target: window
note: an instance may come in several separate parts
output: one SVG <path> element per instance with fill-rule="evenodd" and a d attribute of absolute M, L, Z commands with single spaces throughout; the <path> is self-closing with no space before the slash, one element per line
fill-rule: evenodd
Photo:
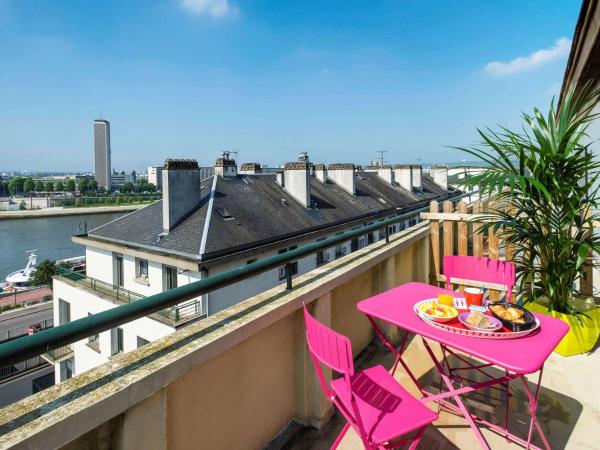
<path fill-rule="evenodd" d="M 136 277 L 137 278 L 142 278 L 147 279 L 148 277 L 148 261 L 144 259 L 136 258 L 135 257 Z"/>
<path fill-rule="evenodd" d="M 163 290 L 165 291 L 173 289 L 177 287 L 177 270 L 175 267 L 167 266 L 163 266 Z"/>
<path fill-rule="evenodd" d="M 118 354 L 123 352 L 124 347 L 123 346 L 123 328 L 111 328 L 111 356 Z"/>
<path fill-rule="evenodd" d="M 375 242 L 375 240 L 374 233 L 372 232 L 367 234 L 367 241 L 369 245 Z"/>
<path fill-rule="evenodd" d="M 123 264 L 123 256 L 119 254 L 113 254 L 113 284 L 117 286 L 124 287 Z"/>
<path fill-rule="evenodd" d="M 351 241 L 351 252 L 354 252 L 358 250 L 359 248 L 358 238 L 353 238 Z"/>
<path fill-rule="evenodd" d="M 60 380 L 61 382 L 69 379 L 72 378 L 73 372 L 73 360 L 71 359 L 66 359 L 68 360 L 61 361 L 60 364 Z"/>
<path fill-rule="evenodd" d="M 325 250 L 322 250 L 316 253 L 316 263 L 317 267 L 318 267 L 324 264 L 328 261 L 329 257 Z M 324 238 L 317 239 L 316 243 L 317 242 L 320 242 L 326 239 L 326 237 L 322 237 Z"/>
<path fill-rule="evenodd" d="M 59 325 L 65 324 L 70 322 L 70 304 L 67 302 L 61 299 L 59 299 Z"/>
<path fill-rule="evenodd" d="M 151 342 L 139 336 L 137 336 L 137 348 L 139 348 Z"/>
<path fill-rule="evenodd" d="M 95 334 L 88 337 L 88 343 L 92 343 L 97 342 L 99 338 L 99 334 Z M 92 314 L 92 313 L 88 313 L 88 317 L 93 315 Z"/>
<path fill-rule="evenodd" d="M 45 375 L 32 380 L 32 393 L 34 394 L 41 391 L 54 385 L 54 373 L 49 373 Z"/>
<path fill-rule="evenodd" d="M 342 245 L 340 244 L 335 246 L 335 257 L 338 258 L 344 255 L 344 250 Z"/>

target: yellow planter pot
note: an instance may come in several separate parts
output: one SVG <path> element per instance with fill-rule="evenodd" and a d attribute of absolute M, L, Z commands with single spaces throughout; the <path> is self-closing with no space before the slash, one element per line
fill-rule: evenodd
<path fill-rule="evenodd" d="M 600 308 L 597 307 L 586 313 L 590 318 L 580 315 L 581 323 L 573 316 L 554 311 L 548 312 L 546 306 L 535 303 L 527 303 L 526 308 L 532 311 L 550 316 L 561 320 L 570 325 L 570 330 L 556 347 L 555 351 L 563 356 L 570 356 L 591 351 L 595 345 L 600 335 Z"/>

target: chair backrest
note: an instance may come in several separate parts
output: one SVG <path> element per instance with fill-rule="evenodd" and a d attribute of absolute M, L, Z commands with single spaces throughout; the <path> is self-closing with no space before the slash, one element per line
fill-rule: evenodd
<path fill-rule="evenodd" d="M 352 375 L 354 371 L 351 343 L 347 337 L 332 330 L 315 319 L 309 312 L 306 306 L 304 306 L 304 313 L 306 328 L 307 343 L 311 354 L 324 364 L 337 372 L 344 374 Z"/>
<path fill-rule="evenodd" d="M 443 259 L 443 270 L 446 277 L 446 288 L 451 289 L 450 278 L 456 278 L 505 285 L 507 292 L 507 300 L 510 301 L 512 297 L 512 292 L 515 282 L 515 267 L 513 263 L 494 259 L 490 259 L 482 257 L 466 256 L 445 256 Z"/>

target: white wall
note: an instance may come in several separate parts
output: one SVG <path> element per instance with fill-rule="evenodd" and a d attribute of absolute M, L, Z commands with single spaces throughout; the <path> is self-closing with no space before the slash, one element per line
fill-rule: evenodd
<path fill-rule="evenodd" d="M 53 293 L 54 299 L 54 321 L 58 324 L 58 300 L 62 299 L 70 304 L 71 321 L 86 317 L 89 313 L 94 314 L 116 307 L 117 304 L 98 296 L 86 289 L 75 287 L 58 279 L 54 281 Z M 144 317 L 122 325 L 124 351 L 127 352 L 137 348 L 137 335 L 149 341 L 153 341 L 174 332 L 174 328 L 148 317 Z M 100 353 L 87 346 L 88 338 L 73 343 L 74 357 L 73 374 L 79 374 L 107 361 L 111 355 L 111 347 L 110 330 L 99 334 Z M 58 367 L 55 378 L 57 383 L 61 381 Z"/>
<path fill-rule="evenodd" d="M 86 275 L 111 284 L 113 283 L 113 259 L 111 251 L 86 246 Z"/>

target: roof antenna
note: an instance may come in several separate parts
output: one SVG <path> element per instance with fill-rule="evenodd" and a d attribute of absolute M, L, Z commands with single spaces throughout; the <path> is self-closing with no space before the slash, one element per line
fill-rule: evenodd
<path fill-rule="evenodd" d="M 380 154 L 379 158 L 380 164 L 382 167 L 384 164 L 384 154 L 388 152 L 385 150 L 380 150 L 376 152 Z"/>

